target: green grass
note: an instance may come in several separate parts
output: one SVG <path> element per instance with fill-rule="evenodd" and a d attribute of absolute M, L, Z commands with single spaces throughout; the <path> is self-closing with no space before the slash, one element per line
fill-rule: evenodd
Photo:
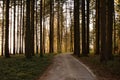
<path fill-rule="evenodd" d="M 109 61 L 105 64 L 102 64 L 100 61 L 99 56 L 93 56 L 93 55 L 89 57 L 82 57 L 78 58 L 77 56 L 78 59 L 88 66 L 89 66 L 99 79 L 100 80 L 120 80 L 120 57 L 116 56 L 115 56 L 113 61 Z"/>
<path fill-rule="evenodd" d="M 31 59 L 26 59 L 23 55 L 20 55 L 16 56 L 11 56 L 13 57 L 6 59 L 8 58 L 0 57 L 0 79 L 5 80 L 34 80 L 41 76 L 46 69 L 52 62 L 53 55 L 46 55 L 42 58 L 38 57 L 40 56 L 35 56 Z"/>

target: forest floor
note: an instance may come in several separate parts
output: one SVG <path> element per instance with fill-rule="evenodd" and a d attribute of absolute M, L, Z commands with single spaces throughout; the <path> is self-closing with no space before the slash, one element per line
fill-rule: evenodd
<path fill-rule="evenodd" d="M 58 54 L 60 55 L 56 55 L 53 61 L 53 63 L 48 69 L 40 78 L 39 80 L 97 80 L 95 75 L 91 72 L 92 71 L 81 62 L 70 54 Z"/>
<path fill-rule="evenodd" d="M 48 67 L 48 66 L 52 64 L 52 62 L 54 55 L 48 54 L 44 55 L 44 57 L 41 57 L 38 55 L 33 56 L 31 59 L 26 59 L 26 58 L 23 54 L 17 55 L 17 54 L 15 55 L 11 55 L 11 58 L 5 58 L 4 56 L 0 56 L 0 80 L 33 80 L 38 79 L 39 75 L 40 77 Z"/>
<path fill-rule="evenodd" d="M 98 79 L 99 80 L 120 80 L 120 56 L 114 56 L 114 60 L 110 61 L 109 61 L 106 63 L 101 63 L 100 61 L 100 57 L 99 56 L 91 55 L 88 57 L 80 57 L 80 58 L 75 56 L 77 59 L 81 61 L 91 69 L 97 77 Z"/>

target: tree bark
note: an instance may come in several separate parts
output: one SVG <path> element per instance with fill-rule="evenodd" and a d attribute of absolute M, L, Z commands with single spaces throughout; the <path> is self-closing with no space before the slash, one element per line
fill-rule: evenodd
<path fill-rule="evenodd" d="M 85 18 L 85 0 L 82 0 L 82 54 L 85 56 L 87 56 L 86 47 L 86 31 Z"/>
<path fill-rule="evenodd" d="M 15 29 L 16 21 L 16 0 L 14 0 L 14 22 L 13 27 L 14 25 L 14 29 L 13 36 L 14 34 L 13 38 L 14 42 L 13 43 L 13 53 L 15 56 L 15 42 L 16 40 L 15 35 L 15 31 L 16 27 Z"/>
<path fill-rule="evenodd" d="M 107 48 L 107 52 L 108 60 L 114 59 L 113 58 L 113 54 L 112 56 L 113 48 L 113 44 L 112 46 L 113 42 L 112 44 L 113 40 L 112 41 L 113 37 L 112 35 L 113 29 L 113 19 L 114 15 L 113 17 L 114 13 L 114 0 L 109 0 L 111 1 L 107 0 L 107 5 L 108 3 L 107 10 L 108 10 L 107 13 L 108 11 L 107 18 L 107 46 L 106 44 Z"/>
<path fill-rule="evenodd" d="M 107 61 L 106 48 L 106 0 L 100 0 L 100 16 L 101 20 L 100 18 L 101 31 L 101 47 L 100 60 L 102 62 L 106 62 Z"/>
<path fill-rule="evenodd" d="M 42 58 L 43 54 L 43 43 L 41 42 L 43 42 L 42 38 L 43 40 L 42 34 L 42 30 L 43 32 L 42 27 L 42 0 L 40 2 L 40 55 Z"/>
<path fill-rule="evenodd" d="M 3 13 L 2 17 L 3 21 L 2 19 L 2 52 L 1 54 L 3 57 L 4 53 L 4 35 L 5 33 L 4 28 L 5 26 L 4 25 L 5 21 L 4 23 L 5 18 L 4 15 L 4 11 L 5 5 L 4 7 L 5 1 L 3 0 L 3 10 L 2 15 Z"/>
<path fill-rule="evenodd" d="M 79 20 L 79 0 L 74 0 L 74 54 L 80 56 L 80 33 Z"/>
<path fill-rule="evenodd" d="M 96 44 L 95 48 L 96 46 L 95 53 L 97 56 L 100 52 L 100 44 L 99 46 L 100 42 L 100 28 L 99 30 L 100 24 L 100 0 L 96 0 L 96 26 L 95 24 L 96 28 Z"/>
<path fill-rule="evenodd" d="M 87 52 L 86 50 L 87 53 L 85 54 L 89 54 L 89 48 L 90 50 L 89 45 L 89 36 L 90 38 L 89 31 L 89 21 L 90 23 L 89 18 L 89 8 L 90 0 L 87 0 L 87 43 L 86 48 Z"/>
<path fill-rule="evenodd" d="M 49 41 L 50 39 L 50 46 L 49 44 L 50 48 L 49 46 L 49 52 L 52 53 L 54 52 L 54 48 L 53 50 L 54 46 L 54 24 L 53 26 L 54 21 L 54 17 L 53 12 L 54 12 L 53 7 L 53 0 L 50 0 L 50 36 Z"/>
<path fill-rule="evenodd" d="M 31 45 L 30 41 L 31 37 L 30 26 L 30 0 L 26 0 L 26 29 L 25 34 L 26 32 L 25 41 L 25 54 L 26 58 L 31 58 L 32 56 L 30 49 L 31 51 Z"/>
<path fill-rule="evenodd" d="M 62 52 L 60 50 L 60 11 L 59 13 L 60 7 L 60 1 L 58 0 L 57 4 L 58 3 L 57 7 L 58 5 L 57 10 L 57 53 L 58 53 Z"/>
<path fill-rule="evenodd" d="M 31 52 L 34 57 L 34 5 L 35 1 L 33 0 L 31 0 Z"/>
<path fill-rule="evenodd" d="M 37 8 L 37 0 L 36 1 L 36 54 L 38 54 L 38 39 L 37 34 L 38 36 L 37 32 L 37 28 L 38 20 L 37 11 L 38 13 Z"/>
<path fill-rule="evenodd" d="M 6 1 L 6 15 L 5 13 L 6 17 L 5 22 L 6 22 L 5 33 L 5 57 L 8 58 L 10 57 L 9 50 L 9 2 L 11 1 L 7 0 Z"/>

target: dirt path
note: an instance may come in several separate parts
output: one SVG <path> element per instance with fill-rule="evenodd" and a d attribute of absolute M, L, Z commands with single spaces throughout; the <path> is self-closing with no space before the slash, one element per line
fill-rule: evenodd
<path fill-rule="evenodd" d="M 72 56 L 69 54 L 59 54 L 61 55 L 57 55 L 54 60 L 53 65 L 51 65 L 47 71 L 45 73 L 39 80 L 96 80 L 94 74 L 84 65 Z"/>

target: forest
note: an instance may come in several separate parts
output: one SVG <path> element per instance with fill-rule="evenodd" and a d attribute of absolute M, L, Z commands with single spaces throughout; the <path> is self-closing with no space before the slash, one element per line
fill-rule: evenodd
<path fill-rule="evenodd" d="M 0 54 L 1 58 L 5 58 L 5 61 L 10 58 L 19 57 L 25 57 L 26 60 L 30 60 L 35 58 L 37 56 L 35 55 L 40 56 L 41 59 L 48 58 L 45 60 L 49 60 L 49 56 L 51 58 L 50 61 L 52 61 L 53 56 L 58 55 L 65 53 L 72 53 L 72 55 L 80 59 L 84 62 L 85 59 L 85 61 L 92 56 L 92 58 L 96 58 L 97 55 L 97 61 L 101 64 L 105 65 L 111 61 L 115 61 L 117 59 L 118 63 L 115 66 L 119 67 L 120 67 L 120 0 L 0 0 Z M 115 74 L 120 75 L 120 70 Z M 4 59 L 0 60 L 0 62 L 4 61 Z M 47 67 L 50 63 L 52 62 L 48 62 Z M 113 67 L 114 62 L 111 64 Z M 119 80 L 118 78 L 114 80 Z M 13 80 L 17 80 L 19 79 L 15 79 Z M 116 67 L 115 68 L 117 71 Z"/>

